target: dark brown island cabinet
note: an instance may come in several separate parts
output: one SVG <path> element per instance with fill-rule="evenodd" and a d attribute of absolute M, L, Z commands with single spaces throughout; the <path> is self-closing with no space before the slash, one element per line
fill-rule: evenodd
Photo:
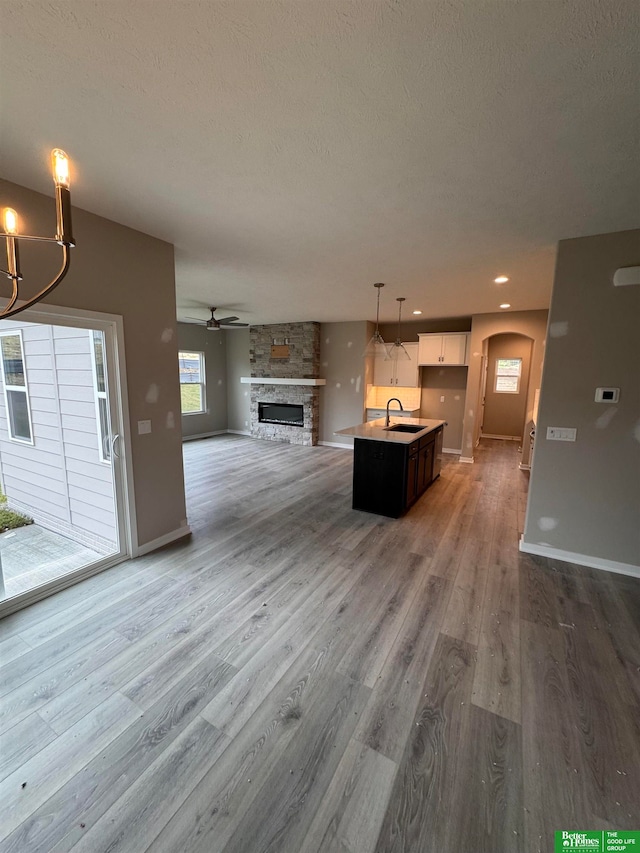
<path fill-rule="evenodd" d="M 353 508 L 390 517 L 397 518 L 407 511 L 440 475 L 442 453 L 443 431 L 442 426 L 408 444 L 399 444 L 368 439 L 354 438 Z"/>

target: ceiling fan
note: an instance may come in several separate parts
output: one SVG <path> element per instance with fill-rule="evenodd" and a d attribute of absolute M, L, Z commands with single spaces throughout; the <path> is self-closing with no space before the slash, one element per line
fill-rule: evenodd
<path fill-rule="evenodd" d="M 211 312 L 211 318 L 205 321 L 198 318 L 187 317 L 187 319 L 206 326 L 207 330 L 216 331 L 223 329 L 232 328 L 246 327 L 250 324 L 237 322 L 238 318 L 237 316 L 231 316 L 220 319 L 216 319 L 213 313 L 217 310 L 215 306 L 209 309 Z"/>

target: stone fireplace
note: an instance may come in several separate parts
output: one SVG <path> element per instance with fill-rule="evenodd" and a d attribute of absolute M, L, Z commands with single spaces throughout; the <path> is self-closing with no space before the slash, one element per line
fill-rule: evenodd
<path fill-rule="evenodd" d="M 319 431 L 319 386 L 326 383 L 319 378 L 320 356 L 320 324 L 313 322 L 253 326 L 250 330 L 250 351 L 251 377 L 243 377 L 242 381 L 251 383 L 250 406 L 250 423 L 252 436 L 264 439 L 311 446 L 317 444 Z M 300 407 L 302 418 L 297 413 L 294 419 L 290 406 Z M 269 413 L 269 408 L 273 417 L 264 417 L 265 412 Z"/>

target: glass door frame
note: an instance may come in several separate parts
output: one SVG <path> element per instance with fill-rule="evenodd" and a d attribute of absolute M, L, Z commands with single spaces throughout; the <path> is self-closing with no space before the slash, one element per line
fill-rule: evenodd
<path fill-rule="evenodd" d="M 128 559 L 136 551 L 137 537 L 133 476 L 131 461 L 131 434 L 126 381 L 126 368 L 124 338 L 124 325 L 122 316 L 80 309 L 62 308 L 39 303 L 37 307 L 26 310 L 18 316 L 23 322 L 103 331 L 104 337 L 112 443 L 112 467 L 119 550 L 102 559 L 34 588 L 0 601 L 0 618 L 49 596 L 76 583 Z"/>

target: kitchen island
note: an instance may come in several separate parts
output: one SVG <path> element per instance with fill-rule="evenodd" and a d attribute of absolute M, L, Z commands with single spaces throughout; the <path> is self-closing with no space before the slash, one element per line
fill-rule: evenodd
<path fill-rule="evenodd" d="M 396 423 L 392 417 L 388 428 L 383 417 L 375 420 L 337 431 L 339 435 L 354 436 L 353 508 L 395 518 L 403 514 L 424 492 L 440 474 L 442 450 L 442 438 L 445 421 L 420 418 L 401 418 Z"/>

